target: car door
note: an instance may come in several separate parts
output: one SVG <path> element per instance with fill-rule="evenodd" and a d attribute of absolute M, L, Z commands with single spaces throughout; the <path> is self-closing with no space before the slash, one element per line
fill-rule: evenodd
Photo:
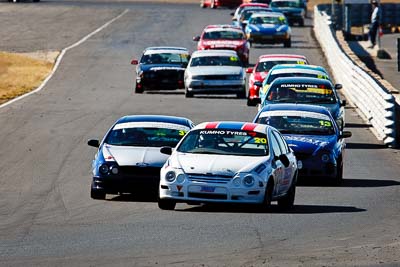
<path fill-rule="evenodd" d="M 273 131 L 270 132 L 271 154 L 271 159 L 272 157 L 271 163 L 271 167 L 272 167 L 275 179 L 275 183 L 274 194 L 275 195 L 279 194 L 280 190 L 280 186 L 285 175 L 285 168 L 279 157 L 282 153 L 279 143 L 276 137 L 273 133 Z"/>
<path fill-rule="evenodd" d="M 279 193 L 281 194 L 286 192 L 289 188 L 290 187 L 293 175 L 293 163 L 290 159 L 290 151 L 288 146 L 284 139 L 280 133 L 274 130 L 273 133 L 277 140 L 281 151 L 283 155 L 285 155 L 289 160 L 290 161 L 288 165 L 286 167 L 283 163 L 282 166 L 283 170 L 282 179 L 279 186 Z"/>

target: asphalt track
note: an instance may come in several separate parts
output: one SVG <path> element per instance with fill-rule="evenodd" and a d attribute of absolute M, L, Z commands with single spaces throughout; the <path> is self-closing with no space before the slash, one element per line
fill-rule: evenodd
<path fill-rule="evenodd" d="M 154 199 L 145 194 L 117 196 L 109 196 L 107 201 L 96 201 L 89 198 L 90 164 L 96 150 L 85 145 L 88 138 L 100 138 L 115 120 L 126 114 L 163 114 L 185 116 L 197 123 L 209 120 L 251 120 L 256 112 L 255 108 L 246 106 L 246 100 L 237 100 L 233 96 L 219 97 L 201 96 L 186 100 L 182 91 L 133 95 L 134 68 L 129 64 L 132 57 L 138 57 L 145 46 L 176 45 L 196 49 L 191 37 L 199 34 L 205 25 L 213 23 L 229 23 L 229 9 L 210 10 L 189 4 L 174 5 L 143 3 L 141 2 L 71 1 L 44 1 L 37 5 L 29 3 L 18 5 L 0 3 L 0 50 L 25 51 L 63 49 L 128 9 L 129 12 L 79 46 L 68 51 L 56 73 L 42 91 L 0 109 L 0 266 L 7 266 L 161 266 L 165 265 L 174 266 L 356 266 L 398 266 L 400 262 L 399 154 L 397 150 L 387 149 L 377 141 L 365 122 L 358 116 L 354 107 L 346 107 L 347 130 L 353 131 L 353 136 L 348 142 L 343 185 L 337 188 L 317 181 L 308 182 L 298 187 L 294 211 L 284 212 L 274 209 L 267 214 L 251 207 L 213 206 L 190 206 L 178 203 L 176 211 L 160 211 Z M 280 46 L 262 46 L 251 49 L 251 63 L 263 53 L 296 53 L 306 55 L 313 64 L 327 66 L 318 44 L 312 36 L 311 19 L 304 28 L 293 27 L 293 48 L 285 49 Z"/>

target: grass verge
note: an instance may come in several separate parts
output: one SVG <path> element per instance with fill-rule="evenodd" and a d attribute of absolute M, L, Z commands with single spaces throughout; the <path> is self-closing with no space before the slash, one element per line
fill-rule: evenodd
<path fill-rule="evenodd" d="M 38 87 L 49 74 L 51 71 L 58 53 L 42 53 L 18 54 L 14 53 L 0 52 L 0 104 L 31 91 Z"/>

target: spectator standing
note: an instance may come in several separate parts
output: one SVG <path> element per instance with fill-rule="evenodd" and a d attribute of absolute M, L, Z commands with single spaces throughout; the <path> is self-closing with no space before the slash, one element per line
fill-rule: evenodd
<path fill-rule="evenodd" d="M 379 26 L 380 15 L 379 12 L 379 5 L 377 1 L 378 0 L 372 0 L 371 4 L 372 4 L 373 9 L 371 17 L 371 22 L 369 32 L 369 37 L 371 44 L 369 47 L 369 48 L 373 48 L 376 44 L 376 37 Z"/>

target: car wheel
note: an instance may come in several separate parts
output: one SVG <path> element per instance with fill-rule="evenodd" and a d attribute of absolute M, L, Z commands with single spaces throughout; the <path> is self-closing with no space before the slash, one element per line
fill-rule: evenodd
<path fill-rule="evenodd" d="M 174 210 L 176 205 L 176 202 L 171 200 L 163 199 L 159 199 L 158 202 L 158 207 L 163 210 Z"/>
<path fill-rule="evenodd" d="M 287 209 L 293 208 L 295 199 L 296 188 L 296 184 L 294 180 L 293 182 L 287 193 L 287 195 L 283 197 L 278 200 L 278 205 L 280 208 Z"/>
<path fill-rule="evenodd" d="M 135 93 L 142 94 L 144 91 L 143 87 L 138 87 L 136 84 L 135 89 Z"/>
<path fill-rule="evenodd" d="M 92 199 L 100 200 L 104 200 L 106 197 L 106 193 L 103 192 L 103 191 L 91 189 L 90 195 Z"/>
<path fill-rule="evenodd" d="M 215 1 L 216 0 L 212 0 L 210 6 L 210 8 L 215 9 L 216 8 Z"/>
<path fill-rule="evenodd" d="M 200 2 L 200 6 L 201 8 L 205 8 L 206 6 L 204 4 L 204 0 L 201 0 Z"/>
<path fill-rule="evenodd" d="M 304 27 L 305 23 L 303 18 L 299 23 L 300 26 L 303 27 Z"/>
<path fill-rule="evenodd" d="M 237 98 L 242 99 L 246 98 L 246 88 L 244 87 L 241 92 L 237 93 Z"/>
<path fill-rule="evenodd" d="M 288 40 L 284 42 L 284 47 L 286 48 L 290 48 L 291 46 L 291 39 L 288 39 Z"/>
<path fill-rule="evenodd" d="M 193 93 L 188 91 L 188 89 L 185 89 L 185 97 L 188 98 L 192 98 L 194 96 Z"/>
<path fill-rule="evenodd" d="M 336 176 L 334 180 L 334 184 L 338 186 L 341 185 L 341 184 L 343 180 L 343 163 L 341 158 L 339 158 L 337 162 L 337 172 Z"/>
<path fill-rule="evenodd" d="M 262 204 L 261 207 L 264 210 L 269 210 L 271 206 L 273 190 L 274 188 L 274 184 L 272 180 L 270 180 L 267 185 L 267 187 L 265 191 L 264 199 Z M 273 179 L 272 177 L 269 179 Z"/>
<path fill-rule="evenodd" d="M 247 101 L 247 106 L 254 106 L 254 101 L 252 99 L 248 98 Z"/>

